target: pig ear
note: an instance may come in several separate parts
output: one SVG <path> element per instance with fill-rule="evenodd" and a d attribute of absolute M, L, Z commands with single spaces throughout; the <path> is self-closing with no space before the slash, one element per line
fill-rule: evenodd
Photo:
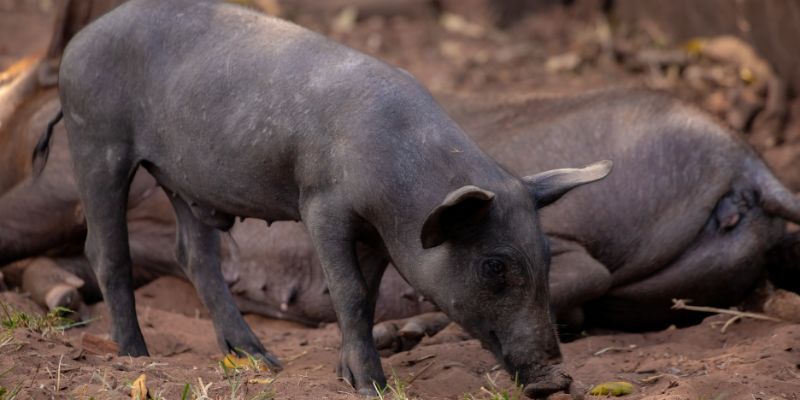
<path fill-rule="evenodd" d="M 610 160 L 605 160 L 594 163 L 582 168 L 570 168 L 558 169 L 547 171 L 534 175 L 521 178 L 536 201 L 536 207 L 539 208 L 546 206 L 554 202 L 570 190 L 578 186 L 605 178 L 610 173 L 613 164 Z"/>
<path fill-rule="evenodd" d="M 490 204 L 496 194 L 468 184 L 448 194 L 440 205 L 434 208 L 427 217 L 421 232 L 422 248 L 427 249 L 440 245 L 461 228 L 480 221 L 486 214 Z"/>

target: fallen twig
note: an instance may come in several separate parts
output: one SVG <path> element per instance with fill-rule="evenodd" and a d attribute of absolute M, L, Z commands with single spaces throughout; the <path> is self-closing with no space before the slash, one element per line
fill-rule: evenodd
<path fill-rule="evenodd" d="M 632 344 L 627 347 L 617 347 L 615 346 L 603 348 L 593 353 L 594 356 L 598 356 L 607 352 L 613 351 L 614 352 L 627 352 L 631 351 L 637 347 L 635 344 Z"/>
<path fill-rule="evenodd" d="M 407 383 L 410 385 L 411 383 L 419 377 L 430 367 L 436 362 L 432 361 L 429 363 L 414 374 L 409 379 Z"/>
<path fill-rule="evenodd" d="M 284 360 L 286 363 L 290 363 L 298 359 L 307 355 L 308 353 L 308 351 L 307 350 L 303 350 L 301 353 L 297 354 L 284 358 Z"/>
<path fill-rule="evenodd" d="M 778 322 L 785 322 L 781 319 L 758 313 L 745 312 L 734 310 L 703 306 L 693 306 L 686 304 L 692 300 L 684 299 L 672 299 L 673 305 L 671 308 L 677 310 L 686 310 L 712 313 L 730 315 L 735 316 L 726 322 L 721 330 L 722 333 L 725 333 L 726 329 L 733 323 L 742 318 L 748 318 Z"/>
<path fill-rule="evenodd" d="M 402 364 L 406 366 L 412 366 L 429 359 L 435 358 L 436 356 L 435 354 L 431 354 L 416 359 L 403 361 Z"/>
<path fill-rule="evenodd" d="M 655 382 L 659 380 L 661 378 L 667 376 L 667 374 L 658 374 L 645 378 L 639 379 L 639 383 L 645 384 Z"/>
<path fill-rule="evenodd" d="M 728 327 L 742 318 L 742 317 L 737 315 L 731 318 L 725 322 L 720 331 L 721 333 L 725 333 Z"/>

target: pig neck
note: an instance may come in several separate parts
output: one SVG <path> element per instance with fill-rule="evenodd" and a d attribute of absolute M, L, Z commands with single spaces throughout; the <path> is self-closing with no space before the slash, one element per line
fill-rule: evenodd
<path fill-rule="evenodd" d="M 437 112 L 393 136 L 416 142 L 416 146 L 403 146 L 408 150 L 395 152 L 387 159 L 375 164 L 383 182 L 393 184 L 383 195 L 391 200 L 375 209 L 368 209 L 361 213 L 376 230 L 388 255 L 402 276 L 427 297 L 425 271 L 419 270 L 430 263 L 426 261 L 435 251 L 422 249 L 420 236 L 424 222 L 431 211 L 442 202 L 449 193 L 465 185 L 474 185 L 497 194 L 496 201 L 502 201 L 519 183 L 517 179 L 501 167 L 478 147 L 444 112 Z M 386 165 L 402 166 L 402 168 L 385 169 Z"/>

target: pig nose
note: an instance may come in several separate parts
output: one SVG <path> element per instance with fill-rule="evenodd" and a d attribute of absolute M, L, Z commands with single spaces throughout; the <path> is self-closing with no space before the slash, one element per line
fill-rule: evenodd
<path fill-rule="evenodd" d="M 550 395 L 559 392 L 564 392 L 569 393 L 572 378 L 558 368 L 554 368 L 549 374 L 536 382 L 530 383 L 524 387 L 524 393 L 527 397 L 535 399 L 545 399 Z"/>

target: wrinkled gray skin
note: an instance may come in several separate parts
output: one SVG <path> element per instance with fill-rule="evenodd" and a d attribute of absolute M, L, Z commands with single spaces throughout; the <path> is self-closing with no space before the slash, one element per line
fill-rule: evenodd
<path fill-rule="evenodd" d="M 357 242 L 391 260 L 406 280 L 489 348 L 512 374 L 517 374 L 530 397 L 541 397 L 569 387 L 570 379 L 559 369 L 560 353 L 550 321 L 547 287 L 548 254 L 544 237 L 537 227 L 536 208 L 550 203 L 575 186 L 604 177 L 610 170 L 609 163 L 543 173 L 521 180 L 506 172 L 480 150 L 409 75 L 302 28 L 240 8 L 215 2 L 134 0 L 103 16 L 74 37 L 63 55 L 59 77 L 60 99 L 88 230 L 85 250 L 112 315 L 112 336 L 126 355 L 148 354 L 136 319 L 126 224 L 128 188 L 138 166 L 143 166 L 169 194 L 178 222 L 177 257 L 211 315 L 223 351 L 240 349 L 259 356 L 278 370 L 278 360 L 267 352 L 242 319 L 220 273 L 217 229 L 230 229 L 236 215 L 267 220 L 304 220 L 322 266 L 343 338 L 338 373 L 362 393 L 374 393 L 373 382 L 384 386 L 385 379 L 371 333 L 375 299 L 383 269 L 358 265 Z"/>

